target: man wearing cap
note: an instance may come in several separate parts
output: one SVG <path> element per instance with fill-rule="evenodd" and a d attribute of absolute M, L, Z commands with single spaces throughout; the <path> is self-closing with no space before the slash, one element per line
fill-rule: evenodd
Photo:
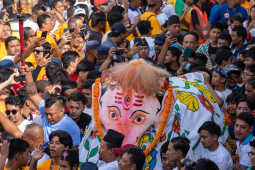
<path fill-rule="evenodd" d="M 93 63 L 97 62 L 96 61 L 97 49 L 100 45 L 100 43 L 96 40 L 88 40 L 86 43 L 86 57 L 85 59 Z"/>
<path fill-rule="evenodd" d="M 158 36 L 157 34 L 154 41 L 155 45 L 154 47 L 155 51 L 155 55 L 153 60 L 155 61 L 155 59 L 156 61 L 161 51 L 166 38 L 164 34 L 159 34 Z"/>
<path fill-rule="evenodd" d="M 145 60 L 153 63 L 157 61 L 155 61 L 156 59 L 156 57 L 150 58 L 149 55 L 149 46 L 146 40 L 147 39 L 141 38 L 140 43 L 139 41 L 136 45 L 138 53 L 137 51 L 137 53 L 139 57 L 139 58 L 143 58 Z"/>
<path fill-rule="evenodd" d="M 156 35 L 161 33 L 162 31 L 160 23 L 158 20 L 156 15 L 159 10 L 160 12 L 160 9 L 162 5 L 162 0 L 148 0 L 148 11 L 142 14 L 141 19 L 142 20 L 146 20 L 150 21 L 152 29 L 151 36 L 154 37 Z"/>
<path fill-rule="evenodd" d="M 107 133 L 104 137 L 99 151 L 99 159 L 104 162 L 105 162 L 105 164 L 99 165 L 99 169 L 102 170 L 118 170 L 118 163 L 117 158 L 118 156 L 115 152 L 114 154 L 113 148 L 120 148 L 122 144 L 124 137 L 124 135 L 118 132 L 111 129 L 109 129 Z"/>

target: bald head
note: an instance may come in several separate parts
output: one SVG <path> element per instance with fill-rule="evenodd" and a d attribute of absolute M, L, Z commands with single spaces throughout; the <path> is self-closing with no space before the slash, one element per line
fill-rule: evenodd
<path fill-rule="evenodd" d="M 25 130 L 23 134 L 23 138 L 28 142 L 31 147 L 31 149 L 34 149 L 44 144 L 44 132 L 42 126 L 41 126 L 37 124 L 33 123 L 33 124 L 28 125 Z"/>

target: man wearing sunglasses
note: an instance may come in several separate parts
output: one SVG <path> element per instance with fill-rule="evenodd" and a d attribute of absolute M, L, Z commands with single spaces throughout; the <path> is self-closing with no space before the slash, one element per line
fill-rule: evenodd
<path fill-rule="evenodd" d="M 24 120 L 24 119 L 21 112 L 21 102 L 20 97 L 12 95 L 5 99 L 6 109 L 6 115 L 8 118 L 10 120 L 16 125 L 21 132 L 24 132 L 27 125 L 31 124 L 31 122 L 27 120 Z"/>

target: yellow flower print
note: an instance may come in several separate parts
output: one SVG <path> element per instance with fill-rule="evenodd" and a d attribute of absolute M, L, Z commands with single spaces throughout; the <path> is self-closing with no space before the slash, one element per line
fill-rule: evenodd
<path fill-rule="evenodd" d="M 177 91 L 177 99 L 181 102 L 186 105 L 188 109 L 194 112 L 198 110 L 199 106 L 199 104 L 195 96 L 188 92 L 181 91 Z"/>

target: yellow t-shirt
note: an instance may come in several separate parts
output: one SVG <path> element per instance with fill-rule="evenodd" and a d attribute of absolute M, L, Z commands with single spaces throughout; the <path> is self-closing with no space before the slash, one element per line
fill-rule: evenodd
<path fill-rule="evenodd" d="M 1 113 L 5 114 L 6 110 L 6 108 L 5 104 L 0 104 L 0 113 Z"/>
<path fill-rule="evenodd" d="M 252 6 L 252 2 L 250 0 L 250 2 L 247 0 L 246 0 L 240 5 L 247 10 L 251 8 Z"/>
<path fill-rule="evenodd" d="M 5 43 L 4 42 L 0 42 L 0 62 L 2 59 L 3 58 L 8 55 L 7 52 L 5 45 Z"/>
<path fill-rule="evenodd" d="M 54 35 L 47 34 L 46 39 L 47 42 L 51 44 L 51 48 L 53 49 L 57 47 L 57 39 L 58 41 L 57 37 L 53 37 Z M 36 36 L 37 37 L 41 37 L 42 31 L 37 31 Z"/>
<path fill-rule="evenodd" d="M 50 159 L 42 163 L 38 166 L 37 170 L 50 170 L 50 165 L 52 160 Z M 52 166 L 52 170 L 59 170 L 60 166 L 58 165 L 56 166 Z"/>
<path fill-rule="evenodd" d="M 156 14 L 153 12 L 146 12 L 142 14 L 141 19 L 142 20 L 146 20 L 150 21 L 152 29 L 151 35 L 152 37 L 156 35 L 161 33 L 162 32 L 160 23 L 159 22 L 157 18 L 156 19 Z"/>
<path fill-rule="evenodd" d="M 55 36 L 56 34 L 57 40 L 61 38 L 64 33 L 64 30 L 68 28 L 68 24 L 66 23 L 61 25 L 60 25 L 56 31 L 54 32 Z"/>

